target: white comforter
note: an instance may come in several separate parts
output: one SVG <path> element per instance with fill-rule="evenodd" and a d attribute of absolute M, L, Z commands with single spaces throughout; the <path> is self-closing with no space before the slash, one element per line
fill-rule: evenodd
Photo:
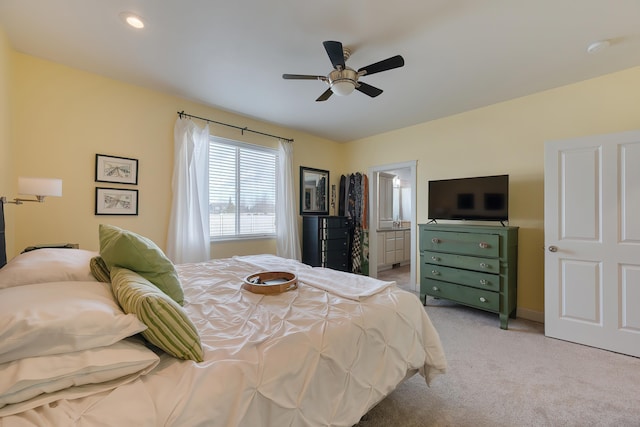
<path fill-rule="evenodd" d="M 338 284 L 338 295 L 325 289 L 331 285 L 320 275 L 315 281 L 310 274 L 323 273 L 289 260 L 269 256 L 219 260 L 204 263 L 179 265 L 178 269 L 185 291 L 185 308 L 199 330 L 205 351 L 205 362 L 181 361 L 163 354 L 159 365 L 150 373 L 115 389 L 79 399 L 62 400 L 1 419 L 0 426 L 251 426 L 351 426 L 409 375 L 418 372 L 429 381 L 447 368 L 439 338 L 418 298 L 388 283 L 369 281 L 368 285 L 379 286 L 375 294 L 368 296 L 362 279 L 345 274 L 331 275 L 335 279 L 355 279 L 353 287 L 346 280 Z M 242 278 L 267 266 L 297 272 L 300 279 L 298 289 L 277 295 L 263 296 L 241 289 Z M 305 276 L 313 285 L 305 283 Z"/>

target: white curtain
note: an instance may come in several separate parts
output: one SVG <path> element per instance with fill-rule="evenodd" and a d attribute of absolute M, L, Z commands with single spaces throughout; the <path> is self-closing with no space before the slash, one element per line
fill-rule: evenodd
<path fill-rule="evenodd" d="M 178 118 L 174 128 L 174 166 L 172 182 L 173 198 L 168 234 L 167 251 L 167 256 L 175 263 L 198 262 L 210 260 L 208 163 L 209 143 L 209 129 L 208 124 L 201 130 L 192 120 L 185 118 Z"/>
<path fill-rule="evenodd" d="M 277 255 L 283 257 L 292 259 L 301 260 L 301 252 L 299 238 L 296 209 L 296 198 L 294 193 L 293 168 L 293 145 L 291 142 L 279 140 L 278 167 L 279 174 L 277 182 L 276 207 L 276 235 Z"/>

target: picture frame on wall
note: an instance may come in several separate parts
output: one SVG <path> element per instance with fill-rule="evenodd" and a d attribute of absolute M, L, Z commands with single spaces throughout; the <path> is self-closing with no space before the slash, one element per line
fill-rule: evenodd
<path fill-rule="evenodd" d="M 301 166 L 300 169 L 300 215 L 329 215 L 329 171 Z"/>
<path fill-rule="evenodd" d="M 130 184 L 137 185 L 138 181 L 138 160 L 136 159 L 100 154 L 96 154 L 95 169 L 95 181 L 100 182 Z"/>
<path fill-rule="evenodd" d="M 95 215 L 138 215 L 138 190 L 117 188 L 112 188 L 96 187 L 95 198 Z"/>

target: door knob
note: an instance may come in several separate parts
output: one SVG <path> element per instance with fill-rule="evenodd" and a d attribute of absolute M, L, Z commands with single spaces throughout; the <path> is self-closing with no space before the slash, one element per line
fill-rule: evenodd
<path fill-rule="evenodd" d="M 549 246 L 548 250 L 551 252 L 557 252 L 558 250 L 559 249 L 555 246 Z"/>

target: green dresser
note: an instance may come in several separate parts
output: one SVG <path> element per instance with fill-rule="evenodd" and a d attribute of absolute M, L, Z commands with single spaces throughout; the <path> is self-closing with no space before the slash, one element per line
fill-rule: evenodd
<path fill-rule="evenodd" d="M 509 317 L 515 318 L 517 295 L 517 261 L 518 227 L 445 224 L 419 224 L 420 271 L 420 297 L 426 305 L 426 295 L 449 300 L 491 312 L 499 313 L 501 329 L 507 329 Z"/>

